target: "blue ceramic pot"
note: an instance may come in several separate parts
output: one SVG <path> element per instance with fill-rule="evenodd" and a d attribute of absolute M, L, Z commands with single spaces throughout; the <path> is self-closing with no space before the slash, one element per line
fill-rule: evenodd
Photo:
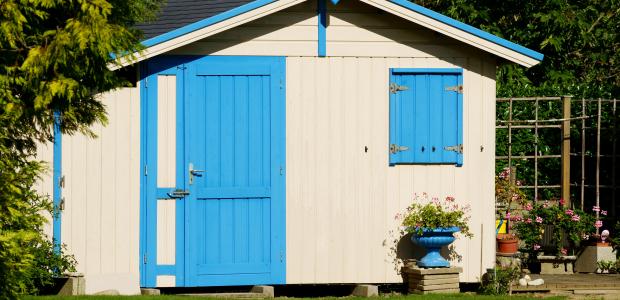
<path fill-rule="evenodd" d="M 445 267 L 449 267 L 450 263 L 440 255 L 441 248 L 450 244 L 455 240 L 454 233 L 460 231 L 459 227 L 444 227 L 442 228 L 422 228 L 422 235 L 414 231 L 411 239 L 414 243 L 423 247 L 427 250 L 427 254 L 417 262 L 417 266 L 426 268 Z"/>

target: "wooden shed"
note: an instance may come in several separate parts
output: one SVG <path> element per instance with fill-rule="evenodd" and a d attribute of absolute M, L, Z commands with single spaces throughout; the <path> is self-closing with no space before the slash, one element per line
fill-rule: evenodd
<path fill-rule="evenodd" d="M 475 282 L 495 260 L 494 203 L 495 75 L 497 64 L 514 63 L 529 67 L 541 62 L 543 55 L 404 0 L 235 0 L 223 1 L 169 0 L 158 21 L 140 26 L 146 34 L 145 49 L 132 60 L 119 58 L 123 66 L 135 65 L 140 72 L 135 86 L 99 95 L 109 112 L 109 125 L 95 127 L 98 138 L 56 135 L 55 144 L 40 148 L 40 158 L 52 161 L 54 172 L 41 183 L 41 190 L 50 194 L 62 211 L 54 220 L 49 234 L 66 245 L 78 261 L 78 271 L 85 275 L 87 294 L 114 288 L 125 294 L 139 293 L 139 287 L 180 287 L 266 284 L 393 283 L 402 281 L 393 264 L 393 233 L 400 226 L 394 217 L 411 203 L 415 193 L 455 197 L 459 203 L 472 205 L 472 239 L 458 239 L 455 245 L 463 260 L 453 262 L 463 267 L 461 282 Z"/>

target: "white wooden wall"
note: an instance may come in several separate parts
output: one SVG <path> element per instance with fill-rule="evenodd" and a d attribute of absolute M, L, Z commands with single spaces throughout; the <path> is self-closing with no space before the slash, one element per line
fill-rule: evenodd
<path fill-rule="evenodd" d="M 93 139 L 82 135 L 63 136 L 63 157 L 62 166 L 66 181 L 63 193 L 66 202 L 62 220 L 62 242 L 67 244 L 69 253 L 74 254 L 78 264 L 77 271 L 85 274 L 86 282 L 86 293 L 93 293 L 107 289 L 116 289 L 125 294 L 139 294 L 139 202 L 140 117 L 139 88 L 125 88 L 101 95 L 102 101 L 106 106 L 109 119 L 107 126 L 96 125 L 91 129 L 99 136 Z"/>
<path fill-rule="evenodd" d="M 53 143 L 49 142 L 45 143 L 38 142 L 37 145 L 37 154 L 35 159 L 44 163 L 46 168 L 34 187 L 38 193 L 42 196 L 48 197 L 49 201 L 53 201 Z M 50 241 L 52 240 L 53 234 L 52 214 L 48 212 L 41 212 L 48 221 L 43 226 L 43 232 Z"/>

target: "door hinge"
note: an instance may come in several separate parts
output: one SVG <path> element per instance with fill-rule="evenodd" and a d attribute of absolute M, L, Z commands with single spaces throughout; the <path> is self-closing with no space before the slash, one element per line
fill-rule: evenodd
<path fill-rule="evenodd" d="M 144 176 L 147 176 L 148 174 L 148 166 L 146 165 L 144 165 Z"/>
<path fill-rule="evenodd" d="M 445 88 L 445 91 L 454 91 L 460 94 L 464 93 L 463 92 L 463 85 L 458 85 L 456 86 L 450 86 Z"/>
<path fill-rule="evenodd" d="M 147 256 L 145 252 L 143 255 L 143 264 L 147 264 Z"/>
<path fill-rule="evenodd" d="M 148 77 L 146 77 L 144 81 L 144 87 L 147 88 L 148 88 Z"/>
<path fill-rule="evenodd" d="M 63 175 L 61 175 L 59 179 L 59 186 L 60 188 L 64 188 L 65 184 L 65 176 Z"/>
<path fill-rule="evenodd" d="M 280 253 L 280 262 L 284 262 L 284 255 L 282 251 Z"/>
<path fill-rule="evenodd" d="M 460 145 L 450 146 L 446 146 L 445 145 L 444 150 L 449 151 L 453 151 L 458 153 L 461 154 L 463 153 L 463 144 L 458 144 Z"/>
<path fill-rule="evenodd" d="M 395 154 L 402 151 L 406 151 L 410 149 L 409 148 L 408 146 L 400 146 L 395 144 L 391 144 L 389 148 L 390 152 L 390 153 Z"/>
<path fill-rule="evenodd" d="M 63 197 L 62 196 L 59 202 L 58 207 L 58 208 L 60 211 L 64 211 L 65 207 L 65 198 Z"/>
<path fill-rule="evenodd" d="M 279 81 L 280 85 L 280 89 L 283 89 L 283 83 L 281 78 Z"/>
<path fill-rule="evenodd" d="M 390 92 L 394 94 L 400 91 L 404 91 L 409 89 L 408 87 L 403 85 L 399 85 L 395 83 L 391 83 L 389 87 L 390 88 Z"/>

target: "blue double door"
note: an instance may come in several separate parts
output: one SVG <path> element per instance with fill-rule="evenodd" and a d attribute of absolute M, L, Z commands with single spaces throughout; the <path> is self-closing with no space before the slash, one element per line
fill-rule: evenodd
<path fill-rule="evenodd" d="M 285 283 L 285 134 L 284 59 L 276 57 L 202 57 L 198 58 L 169 58 L 153 64 L 161 66 L 155 76 L 171 70 L 176 73 L 177 106 L 176 121 L 176 187 L 160 187 L 155 179 L 147 187 L 146 210 L 146 242 L 145 252 L 158 251 L 157 216 L 157 202 L 167 197 L 177 203 L 176 212 L 175 264 L 171 266 L 157 265 L 156 253 L 153 265 L 145 264 L 143 286 L 158 286 L 157 276 L 174 275 L 175 286 L 206 286 L 272 284 Z M 148 129 L 146 138 L 157 139 L 157 132 Z M 156 113 L 152 112 L 147 122 L 157 122 Z M 146 157 L 158 157 L 152 153 L 146 153 Z M 149 146 L 146 151 L 157 152 Z M 157 103 L 148 98 L 148 104 Z M 156 163 L 153 159 L 148 163 Z"/>

